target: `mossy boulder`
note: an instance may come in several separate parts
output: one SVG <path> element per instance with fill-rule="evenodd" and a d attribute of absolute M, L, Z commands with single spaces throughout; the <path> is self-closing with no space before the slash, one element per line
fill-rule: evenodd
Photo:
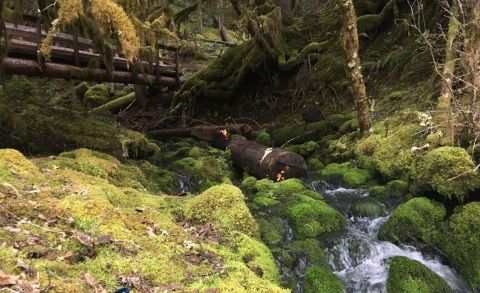
<path fill-rule="evenodd" d="M 223 184 L 213 187 L 196 196 L 188 201 L 185 206 L 185 216 L 187 220 L 200 224 L 209 223 L 213 224 L 223 233 L 227 233 L 231 231 L 239 231 L 251 236 L 257 237 L 260 235 L 258 225 L 245 204 L 245 199 L 240 189 L 232 185 L 226 184 Z"/>
<path fill-rule="evenodd" d="M 441 277 L 419 262 L 403 256 L 397 256 L 389 259 L 389 270 L 387 282 L 387 292 L 397 293 L 448 293 L 453 291 Z"/>
<path fill-rule="evenodd" d="M 461 202 L 468 196 L 469 192 L 480 188 L 480 175 L 474 171 L 475 165 L 470 156 L 464 149 L 457 147 L 441 147 L 431 151 L 422 158 L 418 163 L 415 169 L 415 178 L 419 184 L 427 185 L 447 199 L 454 199 Z"/>
<path fill-rule="evenodd" d="M 338 130 L 343 124 L 351 119 L 351 117 L 346 115 L 340 114 L 332 114 L 326 118 L 326 121 L 330 124 L 333 129 Z"/>
<path fill-rule="evenodd" d="M 96 107 L 104 104 L 109 101 L 109 89 L 107 85 L 103 84 L 98 84 L 91 87 L 84 93 L 83 97 L 83 101 L 86 106 L 91 107 Z"/>
<path fill-rule="evenodd" d="M 285 237 L 287 233 L 286 229 L 286 225 L 282 219 L 278 217 L 273 216 L 266 218 L 260 218 L 256 220 L 259 226 L 262 241 L 270 247 L 271 246 L 277 245 L 281 243 Z"/>
<path fill-rule="evenodd" d="M 473 202 L 459 207 L 458 206 L 448 222 L 448 236 L 440 241 L 442 249 L 447 255 L 452 264 L 460 273 L 475 291 L 480 290 L 480 202 Z"/>
<path fill-rule="evenodd" d="M 272 146 L 272 140 L 269 133 L 264 130 L 263 130 L 259 132 L 256 138 L 256 142 L 259 144 L 270 147 Z"/>
<path fill-rule="evenodd" d="M 313 266 L 306 270 L 305 278 L 305 282 L 304 293 L 340 293 L 344 292 L 344 288 L 342 283 L 338 277 L 332 272 L 323 267 L 319 266 Z"/>
<path fill-rule="evenodd" d="M 395 243 L 420 244 L 427 244 L 434 245 L 441 232 L 440 228 L 446 215 L 445 207 L 442 204 L 426 198 L 414 198 L 396 208 L 387 221 L 381 228 L 379 232 L 379 238 L 391 241 Z"/>
<path fill-rule="evenodd" d="M 372 186 L 369 190 L 370 195 L 374 197 L 381 198 L 401 198 L 409 194 L 409 185 L 406 181 L 402 180 L 393 180 L 382 186 L 380 185 Z"/>
<path fill-rule="evenodd" d="M 378 217 L 382 216 L 386 214 L 386 209 L 385 205 L 373 198 L 367 197 L 365 198 L 361 198 L 354 200 L 351 204 L 350 209 L 350 213 L 355 216 L 362 217 Z"/>
<path fill-rule="evenodd" d="M 287 250 L 297 256 L 303 256 L 307 258 L 308 262 L 313 265 L 326 266 L 328 262 L 327 257 L 324 251 L 321 247 L 319 242 L 315 239 L 308 238 L 310 239 L 298 240 L 294 241 L 287 245 Z"/>
<path fill-rule="evenodd" d="M 311 171 L 318 173 L 320 173 L 320 171 L 326 166 L 316 157 L 311 157 L 313 158 L 308 159 L 307 163 L 308 167 L 308 170 Z"/>
<path fill-rule="evenodd" d="M 419 134 L 423 128 L 418 124 L 406 124 L 390 130 L 387 137 L 378 137 L 378 142 L 371 157 L 375 168 L 384 178 L 392 180 L 393 179 L 401 178 L 411 173 L 412 166 L 416 159 L 414 152 L 413 153 L 411 148 L 422 144 L 424 140 Z"/>
<path fill-rule="evenodd" d="M 322 176 L 328 179 L 341 179 L 342 183 L 349 187 L 360 187 L 365 185 L 369 180 L 373 179 L 373 175 L 371 171 L 354 167 L 353 168 L 349 162 L 346 162 L 341 164 L 337 163 L 333 163 L 326 166 L 321 172 Z"/>
<path fill-rule="evenodd" d="M 318 149 L 318 144 L 313 141 L 309 141 L 302 144 L 296 145 L 290 145 L 284 148 L 285 150 L 289 151 L 294 152 L 302 156 L 306 157 L 310 155 Z"/>
<path fill-rule="evenodd" d="M 294 231 L 294 237 L 297 239 L 302 239 L 315 237 L 331 231 L 340 230 L 345 227 L 345 223 L 342 214 L 323 201 L 311 199 L 309 197 L 309 200 L 292 203 L 285 209 L 284 213 L 290 222 Z"/>
<path fill-rule="evenodd" d="M 380 140 L 380 138 L 376 135 L 371 135 L 363 139 L 358 142 L 355 147 L 354 153 L 360 167 L 373 170 L 375 169 L 375 165 L 372 157 Z"/>
<path fill-rule="evenodd" d="M 359 123 L 357 118 L 354 118 L 343 123 L 339 128 L 339 132 L 343 134 L 356 131 L 359 129 Z"/>

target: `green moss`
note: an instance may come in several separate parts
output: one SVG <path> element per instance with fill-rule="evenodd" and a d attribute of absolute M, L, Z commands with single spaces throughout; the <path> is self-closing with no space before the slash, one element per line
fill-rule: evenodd
<path fill-rule="evenodd" d="M 353 215 L 361 217 L 379 217 L 385 215 L 386 211 L 386 206 L 375 199 L 371 198 L 360 198 L 353 201 L 350 207 L 350 211 Z"/>
<path fill-rule="evenodd" d="M 310 155 L 318 149 L 318 145 L 316 142 L 312 141 L 308 141 L 300 145 L 290 145 L 284 148 L 285 150 L 297 153 L 302 156 L 306 157 Z"/>
<path fill-rule="evenodd" d="M 270 247 L 271 246 L 279 244 L 283 240 L 286 233 L 286 228 L 284 222 L 280 218 L 276 217 L 271 217 L 267 218 L 263 218 L 257 219 L 258 224 L 260 228 L 260 232 L 262 241 Z"/>
<path fill-rule="evenodd" d="M 339 132 L 343 134 L 356 131 L 359 129 L 359 123 L 357 118 L 354 118 L 343 123 L 339 128 Z"/>
<path fill-rule="evenodd" d="M 274 194 L 279 195 L 288 196 L 293 194 L 296 193 L 306 190 L 306 188 L 303 183 L 300 179 L 292 178 L 293 179 L 289 179 L 276 183 L 275 186 L 277 187 Z"/>
<path fill-rule="evenodd" d="M 399 198 L 404 196 L 408 194 L 409 192 L 409 185 L 406 181 L 400 180 L 394 180 L 389 182 L 385 185 L 386 191 L 387 196 L 390 197 Z"/>
<path fill-rule="evenodd" d="M 75 94 L 78 99 L 83 100 L 86 92 L 88 91 L 89 87 L 87 82 L 81 82 L 81 83 L 76 86 L 75 86 L 74 90 Z"/>
<path fill-rule="evenodd" d="M 390 267 L 387 282 L 387 291 L 390 292 L 409 293 L 413 292 L 420 293 L 438 293 L 442 292 L 447 293 L 453 291 L 443 279 L 428 268 L 419 262 L 402 256 L 397 256 L 390 259 L 389 262 Z"/>
<path fill-rule="evenodd" d="M 351 167 L 351 164 L 348 162 L 340 164 L 336 163 L 328 164 L 322 171 L 322 176 L 326 177 L 331 179 L 340 178 L 345 185 L 349 187 L 359 187 L 365 185 L 369 180 L 373 179 L 372 172 L 368 170 Z"/>
<path fill-rule="evenodd" d="M 344 289 L 343 285 L 338 277 L 330 271 L 322 267 L 318 266 L 314 266 L 306 270 L 305 279 L 305 289 L 304 287 L 306 293 L 329 293 L 344 292 Z"/>
<path fill-rule="evenodd" d="M 105 104 L 109 99 L 109 89 L 107 85 L 103 84 L 97 84 L 87 90 L 84 94 L 84 99 L 83 97 L 84 104 L 88 106 L 89 107 L 96 107 Z"/>
<path fill-rule="evenodd" d="M 426 198 L 414 198 L 396 208 L 386 223 L 381 228 L 379 232 L 379 238 L 388 240 L 396 243 L 419 244 L 417 243 L 434 244 L 440 233 L 440 228 L 446 214 L 445 208 L 442 204 Z"/>
<path fill-rule="evenodd" d="M 464 149 L 457 147 L 441 147 L 431 151 L 420 160 L 416 167 L 414 177 L 420 184 L 427 185 L 447 199 L 455 199 L 461 202 L 467 197 L 470 191 L 480 188 L 480 176 L 474 171 L 475 165 L 468 153 Z"/>
<path fill-rule="evenodd" d="M 379 197 L 387 197 L 388 195 L 386 191 L 386 187 L 385 186 L 377 185 L 369 188 L 369 192 L 370 196 L 378 198 Z"/>
<path fill-rule="evenodd" d="M 242 181 L 241 186 L 242 190 L 246 192 L 252 192 L 255 188 L 256 182 L 257 184 L 257 180 L 256 178 L 252 176 L 248 176 Z"/>
<path fill-rule="evenodd" d="M 220 183 L 230 183 L 232 175 L 230 165 L 227 161 L 227 153 L 219 150 L 210 149 L 207 153 L 203 154 L 199 149 L 188 149 L 188 152 L 193 152 L 196 157 L 187 157 L 174 161 L 168 168 L 180 174 L 193 178 L 199 186 L 200 192 Z M 178 154 L 174 155 L 178 157 Z"/>
<path fill-rule="evenodd" d="M 11 149 L 0 149 L 0 181 L 5 182 L 12 182 L 16 178 L 21 178 L 30 177 L 39 171 L 37 167 L 30 161 L 22 155 L 19 151 Z"/>
<path fill-rule="evenodd" d="M 375 166 L 372 157 L 374 153 L 379 142 L 379 138 L 375 135 L 371 135 L 366 138 L 359 141 L 355 147 L 354 153 L 358 162 L 360 167 L 367 169 L 375 169 Z"/>
<path fill-rule="evenodd" d="M 328 134 L 332 133 L 332 130 L 327 121 L 321 121 L 302 125 L 298 125 L 290 124 L 283 127 L 277 130 L 272 133 L 272 137 L 276 145 L 280 146 L 284 144 L 288 141 L 295 143 L 301 143 L 312 140 L 317 140 Z"/>
<path fill-rule="evenodd" d="M 300 255 L 305 256 L 308 260 L 309 264 L 321 266 L 326 266 L 327 262 L 328 262 L 327 257 L 325 253 L 321 247 L 319 242 L 315 239 L 298 240 L 288 244 L 287 249 L 292 253 L 298 256 Z"/>
<path fill-rule="evenodd" d="M 285 214 L 291 223 L 294 231 L 294 237 L 297 239 L 304 239 L 318 236 L 327 232 L 343 229 L 345 224 L 342 215 L 337 211 L 324 202 L 322 201 L 310 199 L 308 202 L 299 202 L 293 203 L 286 209 Z"/>
<path fill-rule="evenodd" d="M 272 140 L 270 137 L 269 133 L 264 130 L 260 131 L 262 132 L 259 132 L 256 138 L 256 142 L 262 145 L 264 145 L 270 147 L 272 146 Z"/>
<path fill-rule="evenodd" d="M 333 114 L 329 116 L 326 119 L 332 127 L 334 129 L 338 130 L 343 124 L 351 119 L 349 116 L 341 114 Z"/>
<path fill-rule="evenodd" d="M 314 157 L 315 158 L 310 158 L 307 162 L 309 171 L 311 171 L 318 172 L 322 170 L 325 166 L 318 158 Z"/>
<path fill-rule="evenodd" d="M 258 226 L 245 204 L 244 196 L 238 188 L 232 185 L 223 184 L 211 188 L 199 195 L 189 200 L 185 206 L 185 216 L 187 220 L 197 223 L 213 223 L 218 229 L 224 233 L 236 230 L 252 236 L 259 236 Z"/>
<path fill-rule="evenodd" d="M 385 138 L 379 138 L 378 144 L 375 149 L 372 157 L 375 168 L 387 179 L 395 179 L 400 178 L 411 171 L 411 167 L 415 160 L 415 154 L 411 151 L 412 147 L 417 146 L 421 143 L 421 139 L 417 135 L 421 130 L 420 125 L 414 124 L 408 124 L 410 125 L 401 126 L 389 131 L 389 135 Z"/>
<path fill-rule="evenodd" d="M 480 289 L 480 202 L 473 202 L 457 208 L 448 223 L 448 237 L 442 238 L 441 247 L 446 254 L 453 265 L 460 273 L 475 291 Z"/>

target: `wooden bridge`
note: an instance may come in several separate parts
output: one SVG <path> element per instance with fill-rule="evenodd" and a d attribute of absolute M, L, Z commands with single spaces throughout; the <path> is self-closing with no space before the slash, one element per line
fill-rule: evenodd
<path fill-rule="evenodd" d="M 114 71 L 108 71 L 100 54 L 95 48 L 92 40 L 63 33 L 54 33 L 51 51 L 51 62 L 47 62 L 39 55 L 40 42 L 46 33 L 41 27 L 41 22 L 37 20 L 37 26 L 16 25 L 12 23 L 6 23 L 8 46 L 7 56 L 1 62 L 6 75 L 23 75 L 82 80 L 89 81 L 161 86 L 173 90 L 178 89 L 180 85 L 179 56 L 179 51 L 177 47 L 158 45 L 154 54 L 155 62 L 144 60 L 139 60 L 136 65 L 129 62 L 116 46 L 111 46 L 114 55 L 113 60 Z M 94 58 L 100 61 L 100 68 L 89 68 L 88 65 Z"/>

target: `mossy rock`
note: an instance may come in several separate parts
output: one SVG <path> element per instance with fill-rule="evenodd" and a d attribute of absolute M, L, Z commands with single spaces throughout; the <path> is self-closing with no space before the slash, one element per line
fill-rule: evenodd
<path fill-rule="evenodd" d="M 366 138 L 358 142 L 355 147 L 354 153 L 360 167 L 373 170 L 375 169 L 375 165 L 372 157 L 376 149 L 380 139 L 377 135 L 371 135 Z"/>
<path fill-rule="evenodd" d="M 259 226 L 262 241 L 270 247 L 276 245 L 280 244 L 284 239 L 287 232 L 286 230 L 286 226 L 283 220 L 278 217 L 273 216 L 266 218 L 260 218 L 256 220 Z"/>
<path fill-rule="evenodd" d="M 342 214 L 322 201 L 309 198 L 309 201 L 302 201 L 290 204 L 285 210 L 284 213 L 290 222 L 294 231 L 294 237 L 297 239 L 302 239 L 315 237 L 323 234 L 329 232 L 343 229 L 345 227 L 345 223 Z"/>
<path fill-rule="evenodd" d="M 288 151 L 294 152 L 302 156 L 306 157 L 310 155 L 318 149 L 318 144 L 313 141 L 309 141 L 299 145 L 290 145 L 286 147 L 283 148 Z"/>
<path fill-rule="evenodd" d="M 330 124 L 332 128 L 338 130 L 343 124 L 351 119 L 349 116 L 341 114 L 332 114 L 326 118 L 326 121 Z"/>
<path fill-rule="evenodd" d="M 396 208 L 387 221 L 381 228 L 378 235 L 380 239 L 388 240 L 395 243 L 418 244 L 425 244 L 434 245 L 441 232 L 440 228 L 446 215 L 445 207 L 442 204 L 426 198 L 414 198 Z"/>
<path fill-rule="evenodd" d="M 75 86 L 74 90 L 75 94 L 78 99 L 83 100 L 86 92 L 88 91 L 89 87 L 87 82 L 81 82 L 81 83 L 76 86 Z"/>
<path fill-rule="evenodd" d="M 249 193 L 254 191 L 255 189 L 255 184 L 257 183 L 257 179 L 255 177 L 251 176 L 247 176 L 246 178 L 242 180 L 241 187 L 241 189 L 245 192 Z"/>
<path fill-rule="evenodd" d="M 350 211 L 354 216 L 363 217 L 378 217 L 386 215 L 386 209 L 385 205 L 380 202 L 376 199 L 367 197 L 368 198 L 361 198 L 357 199 L 352 202 L 350 207 Z"/>
<path fill-rule="evenodd" d="M 328 261 L 327 257 L 324 251 L 321 247 L 319 242 L 315 239 L 308 238 L 310 239 L 294 241 L 286 246 L 290 253 L 292 253 L 297 256 L 301 255 L 307 258 L 309 263 L 313 265 L 323 266 L 327 265 Z"/>
<path fill-rule="evenodd" d="M 339 128 L 339 132 L 343 134 L 356 131 L 359 129 L 359 123 L 357 118 L 354 118 L 343 123 Z"/>
<path fill-rule="evenodd" d="M 104 84 L 98 84 L 91 87 L 84 93 L 83 103 L 89 107 L 96 107 L 104 104 L 109 101 L 110 95 L 108 86 Z"/>
<path fill-rule="evenodd" d="M 369 188 L 369 192 L 371 196 L 379 198 L 394 198 L 398 199 L 403 197 L 409 194 L 409 185 L 406 181 L 402 180 L 393 180 L 382 186 L 379 185 Z"/>
<path fill-rule="evenodd" d="M 306 270 L 305 278 L 305 282 L 304 293 L 340 293 L 344 292 L 344 288 L 342 283 L 340 279 L 332 272 L 320 266 L 313 266 Z"/>
<path fill-rule="evenodd" d="M 448 221 L 448 231 L 446 239 L 442 238 L 440 242 L 442 250 L 446 253 L 453 266 L 455 267 L 475 291 L 480 290 L 480 202 L 473 202 L 462 206 L 457 207 L 454 213 Z"/>
<path fill-rule="evenodd" d="M 308 170 L 311 171 L 318 173 L 320 173 L 320 172 L 325 166 L 318 158 L 314 157 L 309 159 L 308 159 L 307 163 L 308 167 Z"/>
<path fill-rule="evenodd" d="M 445 281 L 441 277 L 419 262 L 403 256 L 397 256 L 389 259 L 389 270 L 387 282 L 387 292 L 396 293 L 449 293 L 453 291 Z"/>
<path fill-rule="evenodd" d="M 259 132 L 256 138 L 256 142 L 262 145 L 270 147 L 272 146 L 272 140 L 269 134 L 269 133 L 264 130 L 263 130 Z"/>
<path fill-rule="evenodd" d="M 212 187 L 199 195 L 189 200 L 186 204 L 184 213 L 187 220 L 201 224 L 208 223 L 212 223 L 223 233 L 227 233 L 231 231 L 239 231 L 251 236 L 257 237 L 260 235 L 258 226 L 246 205 L 244 196 L 240 189 L 232 185 L 224 184 Z"/>
<path fill-rule="evenodd" d="M 371 171 L 363 169 L 353 167 L 352 168 L 350 162 L 340 164 L 336 163 L 328 164 L 322 171 L 322 176 L 328 179 L 334 179 L 338 178 L 341 179 L 342 183 L 349 187 L 360 187 L 366 185 L 369 180 L 373 179 L 373 175 Z"/>
<path fill-rule="evenodd" d="M 372 155 L 373 165 L 378 172 L 385 178 L 390 180 L 404 177 L 411 173 L 412 166 L 416 159 L 415 154 L 411 151 L 412 147 L 420 145 L 425 141 L 417 134 L 421 132 L 422 128 L 419 124 L 407 124 L 390 130 L 387 137 L 378 138 L 378 142 Z"/>
<path fill-rule="evenodd" d="M 414 176 L 419 184 L 427 185 L 447 199 L 454 199 L 461 202 L 468 196 L 469 192 L 480 188 L 480 176 L 477 172 L 473 172 L 475 165 L 470 156 L 464 149 L 457 147 L 441 147 L 431 151 L 420 160 L 416 167 Z"/>

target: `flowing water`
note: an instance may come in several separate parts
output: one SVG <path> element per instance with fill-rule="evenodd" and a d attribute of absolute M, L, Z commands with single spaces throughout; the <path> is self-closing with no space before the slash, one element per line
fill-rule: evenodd
<path fill-rule="evenodd" d="M 471 292 L 467 284 L 457 273 L 454 269 L 444 264 L 440 255 L 428 255 L 424 254 L 414 247 L 406 246 L 398 246 L 390 242 L 379 240 L 377 236 L 380 227 L 388 220 L 388 216 L 368 218 L 349 217 L 346 231 L 329 234 L 321 240 L 325 247 L 331 268 L 338 277 L 342 279 L 347 292 L 386 292 L 386 282 L 388 274 L 388 259 L 394 256 L 404 256 L 419 261 L 443 278 L 455 292 Z M 321 181 L 313 181 L 308 184 L 310 188 L 324 195 L 327 202 L 332 206 L 347 215 L 350 204 L 356 198 L 369 196 L 367 190 L 338 188 Z M 394 205 L 390 203 L 390 210 Z"/>

